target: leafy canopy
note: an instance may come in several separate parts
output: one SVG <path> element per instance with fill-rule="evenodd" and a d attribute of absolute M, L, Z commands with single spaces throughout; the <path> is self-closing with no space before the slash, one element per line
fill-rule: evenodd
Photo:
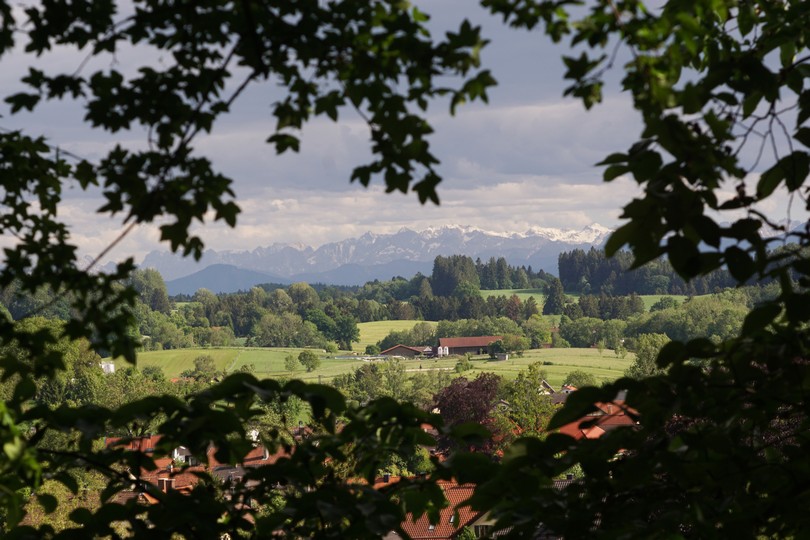
<path fill-rule="evenodd" d="M 803 537 L 810 528 L 806 506 L 809 485 L 807 395 L 810 306 L 806 230 L 790 231 L 762 209 L 778 194 L 806 205 L 810 154 L 810 91 L 807 87 L 810 7 L 806 1 L 673 0 L 651 9 L 638 0 L 595 0 L 584 7 L 576 0 L 481 0 L 507 24 L 568 41 L 573 51 L 564 57 L 569 94 L 591 109 L 600 102 L 607 72 L 617 68 L 644 126 L 635 144 L 602 160 L 606 182 L 624 175 L 637 181 L 643 193 L 624 207 L 625 223 L 607 242 L 608 255 L 628 246 L 637 266 L 664 256 L 685 280 L 725 267 L 738 283 L 768 278 L 780 283 L 781 293 L 748 313 L 738 338 L 667 343 L 655 362 L 666 373 L 575 392 L 550 423 L 554 428 L 576 420 L 625 390 L 627 413 L 642 423 L 581 445 L 562 435 L 517 440 L 499 465 L 462 453 L 437 468 L 430 480 L 450 476 L 479 484 L 472 504 L 490 513 L 513 537 L 533 535 L 539 523 L 566 537 L 676 535 L 699 537 Z M 0 0 L 0 59 L 7 60 L 16 44 L 34 56 L 58 46 L 77 49 L 111 67 L 73 72 L 28 70 L 25 91 L 4 97 L 13 111 L 36 108 L 53 99 L 72 99 L 82 104 L 87 124 L 123 140 L 126 129 L 146 128 L 146 145 L 117 144 L 96 163 L 53 151 L 38 133 L 0 132 L 0 164 L 3 182 L 1 231 L 18 243 L 5 251 L 0 286 L 9 287 L 14 279 L 30 294 L 45 286 L 69 299 L 72 315 L 63 332 L 133 361 L 136 341 L 128 332 L 136 291 L 117 285 L 131 276 L 131 260 L 106 275 L 80 264 L 57 210 L 66 187 L 99 188 L 105 200 L 98 212 L 122 217 L 125 235 L 135 224 L 160 221 L 162 238 L 173 248 L 199 257 L 204 244 L 189 228 L 208 213 L 233 226 L 238 212 L 229 180 L 193 149 L 195 136 L 210 129 L 248 86 L 270 80 L 281 84 L 282 96 L 271 104 L 275 122 L 267 137 L 278 152 L 298 149 L 297 130 L 317 114 L 336 119 L 349 106 L 368 122 L 373 158 L 351 176 L 364 185 L 381 176 L 389 191 L 414 189 L 421 201 L 437 201 L 436 157 L 429 151 L 427 113 L 437 97 L 448 97 L 451 110 L 464 101 L 484 98 L 493 78 L 478 68 L 478 51 L 485 43 L 477 28 L 463 20 L 456 31 L 435 39 L 425 27 L 425 14 L 404 2 L 376 0 L 252 2 L 136 2 L 126 11 L 111 0 L 52 1 L 17 9 Z M 20 526 L 25 491 L 38 488 L 44 475 L 77 491 L 71 469 L 92 467 L 108 478 L 98 510 L 72 512 L 73 529 L 63 536 L 118 535 L 111 524 L 127 522 L 132 535 L 153 538 L 262 534 L 277 530 L 299 537 L 374 537 L 398 528 L 406 512 L 437 517 L 442 495 L 431 481 L 404 482 L 385 494 L 346 481 L 326 464 L 342 462 L 351 448 L 352 474 L 370 480 L 390 452 L 430 442 L 420 426 L 438 419 L 384 397 L 360 409 L 348 408 L 338 392 L 315 385 L 261 381 L 246 373 L 236 374 L 185 401 L 169 396 L 145 398 L 119 408 L 31 405 L 38 380 L 56 377 L 64 367 L 50 334 L 24 332 L 3 318 L 0 336 L 26 353 L 3 356 L 3 377 L 20 381 L 0 407 L 0 500 L 9 537 L 48 535 Z M 209 444 L 217 442 L 217 459 L 237 461 L 249 448 L 243 427 L 266 400 L 304 399 L 324 429 L 316 444 L 302 443 L 288 461 L 248 473 L 251 481 L 220 499 L 201 488 L 194 491 L 195 519 L 182 520 L 189 498 L 152 491 L 162 504 L 141 508 L 113 503 L 113 494 L 132 485 L 124 467 L 139 471 L 142 455 L 93 446 L 99 436 L 146 418 L 162 417 L 163 452 L 180 443 L 204 459 Z M 109 61 L 125 49 L 155 52 L 164 61 L 125 73 Z M 37 445 L 39 433 L 70 431 L 75 437 L 71 450 L 48 450 Z M 578 465 L 584 476 L 562 493 L 549 489 L 552 478 Z M 243 515 L 246 500 L 274 501 L 254 527 Z M 281 504 L 271 487 L 281 482 L 288 486 Z M 38 500 L 47 510 L 59 501 L 40 492 Z M 788 234 L 798 247 L 773 250 Z M 347 422 L 339 433 L 334 429 L 339 415 Z"/>

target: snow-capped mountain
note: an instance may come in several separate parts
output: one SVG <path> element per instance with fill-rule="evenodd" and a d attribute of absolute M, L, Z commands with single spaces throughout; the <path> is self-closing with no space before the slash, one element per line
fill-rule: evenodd
<path fill-rule="evenodd" d="M 472 227 L 450 226 L 416 231 L 404 228 L 393 234 L 367 233 L 359 237 L 331 243 L 315 248 L 307 246 L 278 243 L 248 251 L 224 251 L 206 250 L 199 263 L 167 252 L 150 252 L 140 266 L 155 268 L 169 281 L 197 272 L 213 264 L 222 264 L 292 279 L 319 280 L 335 284 L 361 284 L 375 276 L 374 267 L 382 273 L 379 279 L 390 279 L 399 262 L 404 270 L 430 272 L 435 257 L 459 254 L 486 260 L 492 257 L 504 257 L 512 265 L 530 265 L 535 269 L 542 269 L 556 274 L 558 253 L 578 248 L 586 249 L 603 244 L 611 230 L 598 224 L 593 224 L 580 230 L 566 230 L 536 227 L 521 233 L 496 233 Z"/>

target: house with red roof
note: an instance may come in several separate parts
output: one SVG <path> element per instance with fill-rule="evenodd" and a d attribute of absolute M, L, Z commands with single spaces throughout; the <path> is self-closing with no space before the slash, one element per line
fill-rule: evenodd
<path fill-rule="evenodd" d="M 476 532 L 476 537 L 481 538 L 490 532 L 494 523 L 485 519 L 483 513 L 471 509 L 469 505 L 463 504 L 473 495 L 475 484 L 459 484 L 454 481 L 437 481 L 449 504 L 440 511 L 438 523 L 431 523 L 427 515 L 422 515 L 415 519 L 410 513 L 402 524 L 402 528 L 409 538 L 416 540 L 424 539 L 439 540 L 456 538 L 466 526 Z M 385 536 L 385 540 L 398 540 L 404 538 L 394 531 Z"/>
<path fill-rule="evenodd" d="M 153 459 L 154 469 L 146 462 L 140 471 L 130 471 L 134 479 L 149 483 L 164 492 L 173 491 L 190 492 L 200 479 L 197 473 L 206 473 L 224 482 L 241 482 L 247 469 L 271 464 L 289 455 L 282 447 L 272 454 L 265 446 L 257 444 L 236 464 L 220 463 L 215 457 L 216 449 L 213 445 L 208 447 L 206 454 L 208 464 L 200 464 L 184 446 L 176 447 L 169 456 L 151 457 L 161 438 L 160 434 L 142 437 L 130 438 L 105 438 L 105 446 L 140 452 Z M 157 503 L 156 499 L 142 490 L 135 489 L 138 496 L 150 504 Z M 121 493 L 119 499 L 131 498 L 134 494 Z"/>
<path fill-rule="evenodd" d="M 617 399 L 610 402 L 600 402 L 595 404 L 596 409 L 582 418 L 559 428 L 559 432 L 570 436 L 578 440 L 583 439 L 597 439 L 607 432 L 620 427 L 634 427 L 639 425 L 638 412 L 625 404 L 624 399 Z"/>
<path fill-rule="evenodd" d="M 494 342 L 502 339 L 502 336 L 476 336 L 472 337 L 439 338 L 439 346 L 437 350 L 437 356 L 458 355 L 469 353 L 478 355 L 487 353 L 489 345 Z"/>
<path fill-rule="evenodd" d="M 471 530 L 476 538 L 493 538 L 505 534 L 508 530 L 495 531 L 495 520 L 486 512 L 472 510 L 467 502 L 473 494 L 476 486 L 470 483 L 464 484 L 452 481 L 438 481 L 437 485 L 441 488 L 449 505 L 440 511 L 439 520 L 433 524 L 425 514 L 415 519 L 409 513 L 401 526 L 404 532 L 413 540 L 450 540 L 459 537 L 465 529 Z M 552 532 L 547 530 L 542 524 L 538 524 L 536 539 L 544 539 L 558 538 Z M 572 476 L 568 475 L 566 479 L 554 480 L 551 489 L 562 490 L 574 481 Z M 375 483 L 375 488 L 384 487 L 400 479 L 393 477 L 383 479 L 384 481 Z M 404 538 L 397 533 L 392 531 L 385 536 L 383 540 L 399 540 Z"/>

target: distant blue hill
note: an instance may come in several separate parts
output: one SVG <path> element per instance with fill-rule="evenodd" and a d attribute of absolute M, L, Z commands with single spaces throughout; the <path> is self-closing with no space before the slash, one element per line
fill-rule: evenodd
<path fill-rule="evenodd" d="M 199 289 L 204 288 L 216 293 L 228 293 L 247 290 L 257 285 L 271 283 L 286 285 L 293 283 L 291 279 L 225 264 L 214 264 L 190 275 L 165 282 L 169 295 L 186 294 L 192 295 Z"/>

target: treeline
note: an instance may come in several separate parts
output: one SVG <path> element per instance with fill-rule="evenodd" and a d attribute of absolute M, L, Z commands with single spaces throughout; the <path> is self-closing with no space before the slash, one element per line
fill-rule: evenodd
<path fill-rule="evenodd" d="M 436 346 L 440 337 L 456 337 L 491 336 L 497 335 L 504 336 L 508 346 L 507 351 L 521 352 L 531 348 L 538 348 L 551 343 L 551 333 L 552 327 L 549 320 L 537 314 L 519 323 L 505 317 L 498 317 L 494 318 L 486 317 L 480 319 L 440 320 L 436 326 L 424 322 L 416 323 L 411 330 L 394 330 L 377 343 L 377 351 L 384 350 L 399 344 L 410 346 Z"/>
<path fill-rule="evenodd" d="M 591 248 L 588 252 L 580 249 L 561 253 L 558 257 L 559 278 L 566 292 L 575 292 L 599 294 L 626 295 L 633 293 L 645 295 L 649 294 L 700 295 L 719 292 L 727 288 L 736 286 L 736 282 L 726 270 L 718 270 L 704 276 L 695 277 L 687 283 L 675 273 L 668 261 L 660 259 L 652 261 L 637 269 L 630 269 L 633 259 L 632 254 L 627 251 L 617 252 L 612 258 L 607 258 L 602 249 Z"/>
<path fill-rule="evenodd" d="M 437 257 L 431 277 L 419 274 L 408 280 L 399 276 L 385 282 L 375 281 L 355 288 L 323 286 L 317 288 L 305 283 L 296 283 L 286 287 L 269 285 L 237 293 L 217 294 L 202 288 L 191 296 L 169 298 L 164 279 L 153 269 L 136 270 L 126 284 L 137 292 L 131 312 L 134 328 L 146 350 L 176 349 L 197 346 L 230 346 L 236 343 L 272 347 L 315 347 L 330 350 L 349 350 L 360 335 L 356 323 L 386 320 L 447 320 L 501 318 L 520 323 L 539 313 L 540 307 L 532 297 L 525 301 L 514 295 L 482 297 L 479 290 L 479 269 L 483 276 L 490 272 L 503 284 L 511 284 L 513 279 L 524 285 L 531 278 L 536 285 L 543 274 L 534 272 L 529 268 L 507 266 L 503 259 L 493 259 L 488 263 L 474 262 L 467 256 Z M 0 302 L 7 308 L 11 318 L 17 320 L 35 314 L 66 320 L 70 312 L 70 294 L 55 294 L 45 288 L 30 294 L 13 285 L 0 290 Z"/>
<path fill-rule="evenodd" d="M 671 308 L 675 322 L 660 322 L 661 314 L 646 314 L 642 300 L 635 294 L 581 294 L 575 299 L 565 294 L 561 280 L 530 268 L 508 266 L 503 259 L 492 259 L 486 264 L 464 256 L 436 257 L 431 276 L 419 274 L 410 279 L 396 277 L 389 281 L 375 281 L 355 288 L 322 286 L 316 288 L 305 283 L 282 286 L 253 287 L 250 291 L 219 295 L 204 289 L 181 301 L 169 297 L 159 272 L 149 269 L 135 271 L 128 283 L 137 293 L 130 315 L 145 349 L 153 350 L 242 344 L 267 347 L 314 347 L 329 350 L 350 350 L 359 337 L 358 323 L 385 320 L 419 320 L 440 321 L 439 329 L 390 335 L 379 343 L 381 350 L 400 343 L 408 345 L 435 345 L 440 337 L 484 335 L 504 335 L 512 350 L 548 346 L 555 335 L 558 345 L 593 346 L 604 340 L 613 349 L 615 332 L 591 331 L 590 337 L 567 339 L 565 331 L 551 336 L 549 322 L 538 313 L 564 316 L 563 322 L 584 319 L 616 321 L 643 321 L 650 317 L 646 332 L 668 334 L 672 339 L 695 334 L 698 323 L 689 323 L 683 317 L 684 308 L 670 305 L 658 305 L 658 311 Z M 65 320 L 69 313 L 69 293 L 54 294 L 46 289 L 30 292 L 21 291 L 14 284 L 0 291 L 0 299 L 14 320 L 34 314 Z M 547 283 L 545 305 L 540 305 L 533 297 L 523 300 L 516 295 L 482 297 L 480 290 L 482 274 L 499 279 L 528 279 L 531 284 Z M 711 320 L 703 319 L 712 336 L 724 336 L 738 328 L 739 312 L 730 317 L 717 312 Z M 750 308 L 769 296 L 767 285 L 738 289 L 734 303 Z M 599 251 L 591 250 L 588 254 L 578 250 L 560 257 L 579 253 L 587 261 L 606 261 Z M 619 339 L 630 337 L 640 332 L 623 332 Z M 694 328 L 683 330 L 688 323 Z"/>
<path fill-rule="evenodd" d="M 492 257 L 486 262 L 482 262 L 480 258 L 473 263 L 472 258 L 461 255 L 453 255 L 448 257 L 439 256 L 435 258 L 431 280 L 433 293 L 439 296 L 450 296 L 454 294 L 459 286 L 466 283 L 477 289 L 495 290 L 540 288 L 545 286 L 549 276 L 542 270 L 535 272 L 531 266 L 514 267 L 509 265 L 503 257 L 498 258 Z"/>

